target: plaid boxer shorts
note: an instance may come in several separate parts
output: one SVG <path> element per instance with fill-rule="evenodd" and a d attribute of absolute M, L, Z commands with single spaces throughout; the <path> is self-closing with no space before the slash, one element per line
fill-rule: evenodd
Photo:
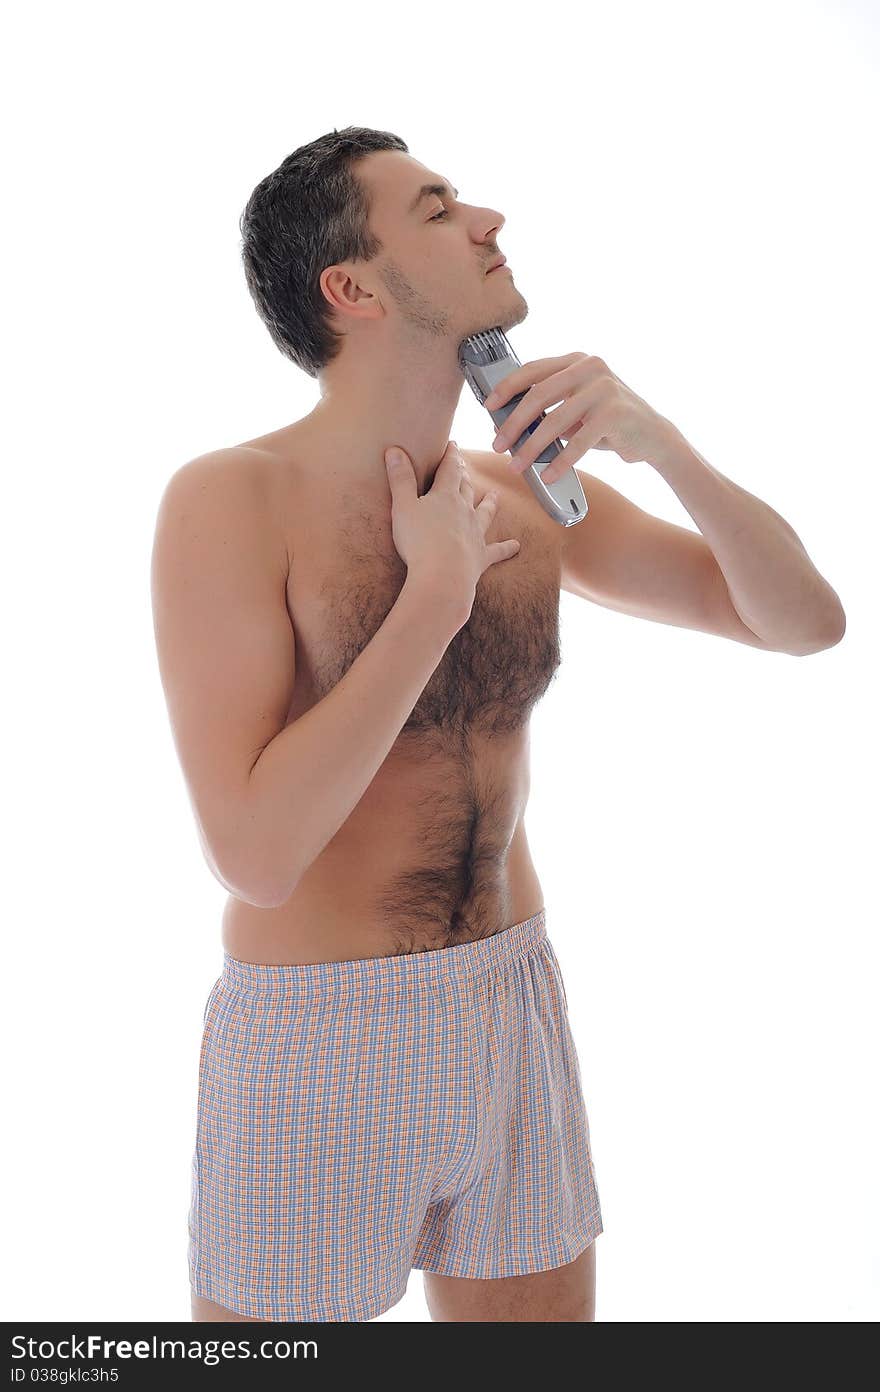
<path fill-rule="evenodd" d="M 411 1268 L 466 1278 L 495 1278 L 542 1271 L 570 1262 L 603 1231 L 579 1067 L 561 974 L 541 910 L 531 918 L 483 939 L 450 948 L 401 955 L 308 964 L 253 964 L 223 954 L 223 968 L 206 1004 L 199 1065 L 196 1141 L 192 1164 L 188 1259 L 191 1290 L 239 1314 L 274 1321 L 368 1321 L 403 1298 Z"/>

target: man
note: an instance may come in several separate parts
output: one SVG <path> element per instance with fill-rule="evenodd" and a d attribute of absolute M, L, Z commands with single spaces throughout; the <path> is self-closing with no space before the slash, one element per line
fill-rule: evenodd
<path fill-rule="evenodd" d="M 174 735 L 206 858 L 229 895 L 223 917 L 223 968 L 205 1007 L 189 1229 L 193 1319 L 369 1320 L 401 1299 L 411 1268 L 421 1269 L 434 1320 L 588 1321 L 595 1317 L 595 1238 L 603 1230 L 583 1092 L 562 983 L 525 834 L 529 714 L 559 667 L 559 587 L 620 611 L 800 656 L 837 643 L 846 624 L 839 601 L 782 517 L 720 474 L 598 358 L 582 351 L 525 364 L 502 384 L 501 400 L 528 389 L 493 451 L 458 451 L 448 435 L 463 383 L 457 346 L 475 330 L 521 323 L 529 309 L 498 249 L 501 213 L 470 203 L 390 133 L 346 127 L 301 147 L 255 188 L 242 217 L 244 271 L 257 308 L 279 349 L 320 383 L 320 402 L 295 424 L 188 462 L 168 482 L 159 509 L 151 570 L 157 649 Z M 520 453 L 522 470 L 554 436 L 567 440 L 562 471 L 593 446 L 650 463 L 668 480 L 701 531 L 655 519 L 589 473 L 580 474 L 590 513 L 571 529 L 550 520 L 502 453 L 546 408 L 548 415 Z"/>

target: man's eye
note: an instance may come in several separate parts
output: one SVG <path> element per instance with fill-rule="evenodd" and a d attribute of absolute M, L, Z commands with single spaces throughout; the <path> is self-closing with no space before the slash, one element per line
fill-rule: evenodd
<path fill-rule="evenodd" d="M 429 221 L 439 220 L 443 218 L 448 217 L 448 210 L 444 209 L 430 218 L 429 217 Z"/>

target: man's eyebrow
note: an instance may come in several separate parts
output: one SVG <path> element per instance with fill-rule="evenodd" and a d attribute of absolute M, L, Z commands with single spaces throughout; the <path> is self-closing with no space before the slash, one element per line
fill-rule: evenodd
<path fill-rule="evenodd" d="M 424 198 L 433 195 L 445 198 L 451 191 L 457 199 L 459 191 L 455 188 L 451 188 L 444 183 L 430 183 L 422 185 L 409 207 L 407 212 L 414 213 Z"/>

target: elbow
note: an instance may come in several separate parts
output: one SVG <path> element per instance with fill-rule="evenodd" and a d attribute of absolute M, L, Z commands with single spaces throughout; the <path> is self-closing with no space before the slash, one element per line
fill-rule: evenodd
<path fill-rule="evenodd" d="M 791 650 L 792 654 L 796 656 L 810 655 L 836 646 L 844 637 L 846 630 L 846 617 L 842 608 L 818 635 L 810 641 L 802 643 L 796 648 Z"/>
<path fill-rule="evenodd" d="M 293 893 L 297 882 L 286 881 L 282 884 L 265 876 L 253 873 L 241 873 L 227 876 L 224 881 L 230 893 L 237 898 L 253 907 L 261 909 L 277 909 L 284 905 Z"/>
<path fill-rule="evenodd" d="M 289 898 L 296 887 L 297 877 L 292 874 L 282 882 L 278 875 L 270 873 L 268 867 L 255 863 L 251 858 L 231 853 L 227 850 L 225 854 L 212 857 L 209 862 L 214 875 L 229 893 L 244 903 L 259 909 L 274 909 L 282 906 Z"/>
<path fill-rule="evenodd" d="M 832 589 L 831 594 L 833 605 L 825 629 L 826 636 L 825 647 L 833 647 L 843 639 L 846 631 L 846 615 L 838 595 Z"/>
<path fill-rule="evenodd" d="M 266 909 L 278 909 L 286 903 L 293 893 L 296 887 L 296 882 L 292 885 L 286 883 L 282 888 L 264 884 L 250 890 L 247 901 L 255 907 Z"/>
<path fill-rule="evenodd" d="M 835 646 L 843 639 L 846 631 L 846 614 L 838 599 L 837 603 L 826 629 L 826 639 L 822 647 L 829 648 Z"/>
<path fill-rule="evenodd" d="M 252 907 L 260 909 L 276 909 L 285 901 L 285 896 L 280 895 L 273 889 L 265 884 L 240 877 L 224 877 L 223 882 L 225 887 L 235 898 Z"/>
<path fill-rule="evenodd" d="M 824 645 L 826 649 L 837 645 L 844 637 L 846 629 L 846 621 L 844 617 L 839 625 L 835 629 Z"/>

